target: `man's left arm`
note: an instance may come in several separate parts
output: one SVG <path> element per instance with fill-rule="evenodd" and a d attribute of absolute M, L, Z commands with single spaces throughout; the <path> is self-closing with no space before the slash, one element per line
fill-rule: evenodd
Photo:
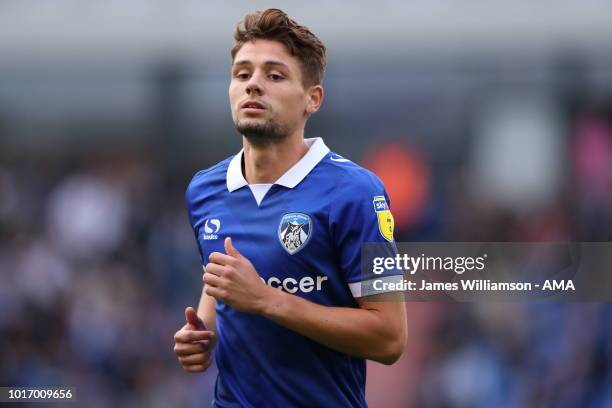
<path fill-rule="evenodd" d="M 375 295 L 356 299 L 359 308 L 323 306 L 271 287 L 270 296 L 265 303 L 260 314 L 319 343 L 338 351 L 355 356 L 376 361 L 387 365 L 392 364 L 399 359 L 404 350 L 407 338 L 407 327 L 405 307 L 403 301 L 376 299 L 376 297 L 389 297 L 389 294 Z"/>
<path fill-rule="evenodd" d="M 250 261 L 234 248 L 230 238 L 226 238 L 225 244 L 226 254 L 216 252 L 211 255 L 203 278 L 206 293 L 238 310 L 258 314 L 330 348 L 349 355 L 372 360 L 385 364 L 392 364 L 399 359 L 405 347 L 407 336 L 406 312 L 401 293 L 375 295 L 356 299 L 360 308 L 323 306 L 266 285 L 260 278 Z M 375 296 L 385 298 L 376 300 Z"/>

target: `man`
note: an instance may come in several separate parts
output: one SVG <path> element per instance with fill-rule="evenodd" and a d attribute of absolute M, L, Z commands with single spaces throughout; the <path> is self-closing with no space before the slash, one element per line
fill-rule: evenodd
<path fill-rule="evenodd" d="M 376 301 L 376 296 L 362 296 L 362 282 L 374 277 L 361 272 L 361 245 L 367 242 L 385 243 L 387 256 L 395 253 L 388 199 L 381 181 L 370 172 L 329 151 L 321 139 L 303 139 L 306 120 L 320 108 L 324 95 L 322 80 L 325 64 L 325 47 L 306 27 L 299 25 L 279 9 L 270 9 L 245 16 L 244 25 L 237 27 L 232 55 L 232 76 L 229 88 L 231 109 L 236 128 L 243 137 L 243 151 L 195 175 L 186 192 L 189 217 L 200 249 L 204 286 L 197 312 L 189 306 L 185 311 L 186 323 L 175 335 L 175 353 L 186 372 L 202 372 L 210 366 L 213 350 L 219 371 L 212 405 L 218 407 L 365 407 L 365 358 L 391 365 L 402 355 L 406 339 L 406 318 L 403 302 Z M 399 277 L 381 275 L 382 280 Z"/>

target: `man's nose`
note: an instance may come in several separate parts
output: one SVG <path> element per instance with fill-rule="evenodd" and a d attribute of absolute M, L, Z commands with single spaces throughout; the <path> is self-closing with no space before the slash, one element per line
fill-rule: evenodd
<path fill-rule="evenodd" d="M 260 83 L 260 76 L 258 75 L 252 75 L 247 86 L 246 91 L 248 95 L 253 95 L 251 94 L 260 95 L 263 93 L 263 89 Z"/>
<path fill-rule="evenodd" d="M 249 84 L 246 90 L 247 94 L 250 95 L 261 95 L 261 90 L 258 85 L 254 84 Z"/>

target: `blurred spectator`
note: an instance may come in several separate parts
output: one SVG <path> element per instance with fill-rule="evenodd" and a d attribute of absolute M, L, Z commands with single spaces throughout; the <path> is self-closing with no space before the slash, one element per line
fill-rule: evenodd
<path fill-rule="evenodd" d="M 125 237 L 127 227 L 128 205 L 125 189 L 119 184 L 120 180 L 105 180 L 94 175 L 82 174 L 76 174 L 65 180 L 54 190 L 49 199 L 48 216 L 49 234 L 57 245 L 66 255 L 79 259 L 90 258 L 95 255 L 101 258 L 109 254 L 121 245 Z"/>

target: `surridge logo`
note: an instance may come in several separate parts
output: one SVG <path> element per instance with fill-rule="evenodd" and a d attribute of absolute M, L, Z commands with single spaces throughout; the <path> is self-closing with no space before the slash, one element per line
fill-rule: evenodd
<path fill-rule="evenodd" d="M 204 226 L 204 234 L 202 235 L 202 239 L 207 240 L 213 240 L 219 238 L 217 234 L 221 227 L 221 223 L 219 219 L 206 219 Z"/>

